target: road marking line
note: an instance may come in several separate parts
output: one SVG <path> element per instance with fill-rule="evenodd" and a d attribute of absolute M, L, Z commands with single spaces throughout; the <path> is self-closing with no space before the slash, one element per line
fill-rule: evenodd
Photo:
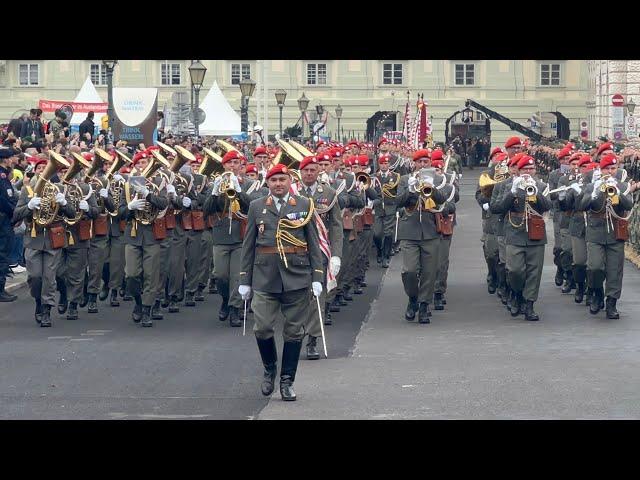
<path fill-rule="evenodd" d="M 206 418 L 211 416 L 208 414 L 196 414 L 192 415 L 184 414 L 137 414 L 115 413 L 108 413 L 109 416 L 115 419 L 120 419 L 128 417 L 136 417 L 152 419 L 178 419 L 201 418 Z"/>
<path fill-rule="evenodd" d="M 108 333 L 112 332 L 112 330 L 87 330 L 87 333 Z"/>
<path fill-rule="evenodd" d="M 82 336 L 92 336 L 99 335 L 97 336 L 105 335 L 105 333 L 101 332 L 92 332 L 90 333 L 81 333 Z"/>
<path fill-rule="evenodd" d="M 70 339 L 73 337 L 69 336 L 51 336 L 53 337 L 48 337 L 48 340 L 65 339 Z"/>
<path fill-rule="evenodd" d="M 90 341 L 94 339 L 90 337 L 86 337 L 88 338 L 71 338 L 70 342 L 71 341 Z"/>

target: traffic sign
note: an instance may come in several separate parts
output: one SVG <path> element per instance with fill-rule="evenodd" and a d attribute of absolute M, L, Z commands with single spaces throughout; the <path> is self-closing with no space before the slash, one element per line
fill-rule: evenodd
<path fill-rule="evenodd" d="M 612 105 L 615 106 L 623 106 L 624 104 L 624 97 L 620 94 L 614 94 L 612 97 Z"/>
<path fill-rule="evenodd" d="M 206 118 L 206 114 L 204 110 L 200 108 L 198 108 L 191 112 L 189 117 L 192 123 L 200 125 L 204 122 Z"/>

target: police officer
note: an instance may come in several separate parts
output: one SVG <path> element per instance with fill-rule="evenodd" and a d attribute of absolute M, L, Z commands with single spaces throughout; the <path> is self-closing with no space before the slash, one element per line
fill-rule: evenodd
<path fill-rule="evenodd" d="M 533 321 L 540 320 L 532 306 L 538 297 L 539 287 L 542 274 L 546 241 L 546 232 L 542 215 L 551 208 L 551 201 L 545 196 L 547 185 L 534 177 L 536 170 L 535 160 L 531 156 L 523 155 L 518 161 L 517 167 L 519 175 L 506 180 L 499 196 L 492 207 L 492 212 L 506 214 L 505 231 L 506 256 L 509 285 L 513 292 L 510 312 L 513 317 L 523 312 L 526 320 Z M 527 187 L 534 191 L 526 192 Z"/>
<path fill-rule="evenodd" d="M 10 179 L 13 159 L 16 154 L 13 149 L 5 148 L 0 148 L 0 302 L 11 302 L 16 300 L 17 296 L 8 294 L 5 290 L 6 277 L 9 267 L 8 259 L 13 246 L 13 234 L 12 219 L 17 202 L 17 197 L 14 193 Z"/>
<path fill-rule="evenodd" d="M 277 353 L 274 335 L 274 324 L 280 315 L 284 318 L 282 362 L 280 374 L 280 393 L 283 401 L 293 401 L 297 399 L 293 388 L 304 331 L 304 326 L 309 314 L 310 289 L 317 298 L 323 292 L 322 282 L 325 275 L 317 231 L 313 222 L 312 201 L 304 197 L 290 194 L 291 178 L 287 168 L 281 163 L 270 169 L 266 177 L 271 195 L 253 201 L 249 209 L 247 231 L 243 242 L 239 292 L 243 300 L 248 300 L 253 292 L 252 307 L 255 321 L 254 331 L 264 367 L 262 392 L 266 397 L 273 392 L 277 369 Z M 282 232 L 289 234 L 282 237 Z"/>
<path fill-rule="evenodd" d="M 341 258 L 343 243 L 343 236 L 342 219 L 337 192 L 327 184 L 318 181 L 319 170 L 317 158 L 313 156 L 308 156 L 301 161 L 299 170 L 301 174 L 302 182 L 299 189 L 301 195 L 312 199 L 327 232 L 327 237 L 331 253 L 330 259 L 323 254 L 323 268 L 326 272 L 329 267 L 333 277 L 339 274 L 341 263 Z M 321 334 L 317 305 L 313 302 L 309 311 L 309 317 L 305 327 L 309 337 L 307 345 L 307 358 L 312 360 L 321 358 L 316 347 L 318 338 Z M 327 282 L 325 277 L 323 284 L 323 291 L 320 297 L 320 304 L 323 309 L 322 317 L 326 318 L 327 311 L 326 300 Z"/>

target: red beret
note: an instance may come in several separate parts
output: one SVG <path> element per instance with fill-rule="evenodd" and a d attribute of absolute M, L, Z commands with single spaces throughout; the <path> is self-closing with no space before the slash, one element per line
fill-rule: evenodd
<path fill-rule="evenodd" d="M 230 150 L 230 151 L 226 153 L 223 157 L 222 162 L 224 164 L 229 161 L 235 159 L 241 159 L 241 156 L 238 151 L 234 150 Z"/>
<path fill-rule="evenodd" d="M 594 162 L 590 162 L 592 163 L 587 164 L 588 170 L 593 170 L 597 168 L 598 167 L 598 163 Z"/>
<path fill-rule="evenodd" d="M 521 141 L 519 137 L 515 136 L 514 137 L 510 137 L 505 143 L 505 148 L 509 148 L 517 145 L 521 145 Z"/>
<path fill-rule="evenodd" d="M 248 164 L 246 168 L 246 173 L 257 173 L 257 168 L 255 164 Z"/>
<path fill-rule="evenodd" d="M 601 145 L 600 146 L 597 151 L 597 154 L 599 154 L 606 150 L 612 150 L 613 144 L 610 142 L 606 142 Z"/>
<path fill-rule="evenodd" d="M 385 138 L 381 138 L 378 143 L 378 147 L 380 147 L 382 144 L 387 143 L 387 139 Z"/>
<path fill-rule="evenodd" d="M 496 154 L 492 161 L 495 163 L 499 163 L 507 159 L 508 159 L 508 154 L 503 152 L 499 152 L 501 153 Z"/>
<path fill-rule="evenodd" d="M 502 148 L 500 147 L 495 147 L 491 152 L 489 159 L 491 160 L 495 154 L 502 152 L 503 152 Z"/>
<path fill-rule="evenodd" d="M 333 158 L 338 158 L 342 155 L 342 151 L 340 148 L 336 147 L 337 148 L 330 149 L 328 152 L 329 156 Z"/>
<path fill-rule="evenodd" d="M 559 151 L 556 158 L 561 159 L 571 154 L 571 149 L 566 147 L 565 147 Z"/>
<path fill-rule="evenodd" d="M 414 161 L 420 158 L 427 157 L 427 158 L 431 158 L 430 152 L 426 149 L 419 149 L 421 150 L 417 150 L 413 155 L 413 159 Z"/>
<path fill-rule="evenodd" d="M 433 160 L 433 157 L 432 159 L 431 166 L 435 168 L 440 168 L 440 169 L 444 168 L 444 162 L 440 159 Z"/>
<path fill-rule="evenodd" d="M 521 169 L 527 166 L 534 165 L 535 165 L 535 161 L 534 158 L 528 155 L 522 155 L 518 161 L 517 165 L 518 169 Z"/>
<path fill-rule="evenodd" d="M 615 154 L 606 154 L 605 156 L 601 158 L 599 164 L 601 169 L 607 167 L 611 165 L 616 165 L 618 164 L 618 160 Z"/>
<path fill-rule="evenodd" d="M 267 149 L 263 146 L 259 146 L 254 150 L 253 155 L 255 156 L 263 154 L 264 155 L 268 155 Z"/>
<path fill-rule="evenodd" d="M 327 152 L 322 152 L 316 156 L 317 161 L 319 162 L 328 161 L 330 162 L 331 160 L 331 154 Z"/>
<path fill-rule="evenodd" d="M 270 169 L 269 170 L 266 176 L 266 179 L 269 179 L 271 176 L 279 174 L 288 174 L 289 172 L 288 168 L 283 164 L 279 163 Z"/>
<path fill-rule="evenodd" d="M 87 152 L 83 153 L 82 152 L 82 157 L 89 162 L 92 162 L 93 158 L 93 155 L 91 153 Z"/>
<path fill-rule="evenodd" d="M 351 146 L 352 145 L 356 147 L 359 147 L 359 143 L 355 140 L 350 140 L 352 141 L 348 142 L 347 146 Z"/>
<path fill-rule="evenodd" d="M 443 153 L 441 150 L 437 149 L 438 150 L 434 150 L 431 154 L 431 158 L 432 162 L 435 160 L 442 160 L 443 158 Z"/>
<path fill-rule="evenodd" d="M 299 169 L 300 170 L 304 169 L 305 167 L 311 164 L 317 164 L 317 158 L 314 156 L 306 156 L 308 157 L 304 157 L 302 161 L 300 162 Z"/>
<path fill-rule="evenodd" d="M 390 162 L 390 155 L 381 155 L 378 160 L 378 162 L 379 164 L 384 163 L 386 163 L 385 164 Z"/>
<path fill-rule="evenodd" d="M 354 161 L 356 157 L 344 157 L 344 158 L 343 162 L 345 166 L 353 166 L 354 162 Z"/>
<path fill-rule="evenodd" d="M 144 158 L 148 158 L 149 156 L 146 151 L 140 151 L 142 152 L 138 152 L 133 156 L 132 161 L 132 165 L 134 165 L 135 166 L 140 159 Z"/>
<path fill-rule="evenodd" d="M 318 147 L 326 144 L 327 143 L 322 140 L 319 140 L 316 145 L 316 149 Z"/>
<path fill-rule="evenodd" d="M 367 166 L 369 162 L 369 159 L 367 155 L 359 155 L 355 158 L 357 158 L 357 163 L 361 166 Z"/>
<path fill-rule="evenodd" d="M 38 165 L 43 164 L 47 165 L 48 161 L 44 159 L 38 159 L 34 164 L 34 170 Z"/>
<path fill-rule="evenodd" d="M 526 154 L 523 153 L 518 153 L 514 155 L 508 163 L 508 166 L 516 166 L 518 162 L 522 157 L 522 156 Z"/>
<path fill-rule="evenodd" d="M 586 164 L 592 163 L 591 162 L 591 158 L 590 156 L 586 154 L 582 154 L 579 161 L 577 166 L 580 167 Z"/>

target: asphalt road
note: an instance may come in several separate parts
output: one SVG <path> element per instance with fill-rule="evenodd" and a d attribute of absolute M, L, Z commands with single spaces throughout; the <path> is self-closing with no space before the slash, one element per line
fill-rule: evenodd
<path fill-rule="evenodd" d="M 153 328 L 142 328 L 130 319 L 132 302 L 122 302 L 117 309 L 99 301 L 99 313 L 90 315 L 82 308 L 79 321 L 69 321 L 52 312 L 53 328 L 39 328 L 33 317 L 34 303 L 24 288 L 17 291 L 18 301 L 0 306 L 0 419 L 253 419 L 268 402 L 260 393 L 262 366 L 251 328 L 253 324 L 249 315 L 246 336 L 242 337 L 242 328 L 234 328 L 216 318 L 221 298 L 217 295 L 206 295 L 206 301 L 192 308 L 181 307 L 181 313 L 164 315 L 164 320 L 156 321 Z M 354 295 L 355 301 L 334 316 L 333 326 L 325 326 L 330 358 L 347 357 L 379 286 L 384 271 L 376 266 L 371 268 L 367 276 L 369 285 L 363 295 Z M 280 352 L 282 339 L 279 332 L 278 347 Z M 323 358 L 315 363 L 327 362 Z"/>

